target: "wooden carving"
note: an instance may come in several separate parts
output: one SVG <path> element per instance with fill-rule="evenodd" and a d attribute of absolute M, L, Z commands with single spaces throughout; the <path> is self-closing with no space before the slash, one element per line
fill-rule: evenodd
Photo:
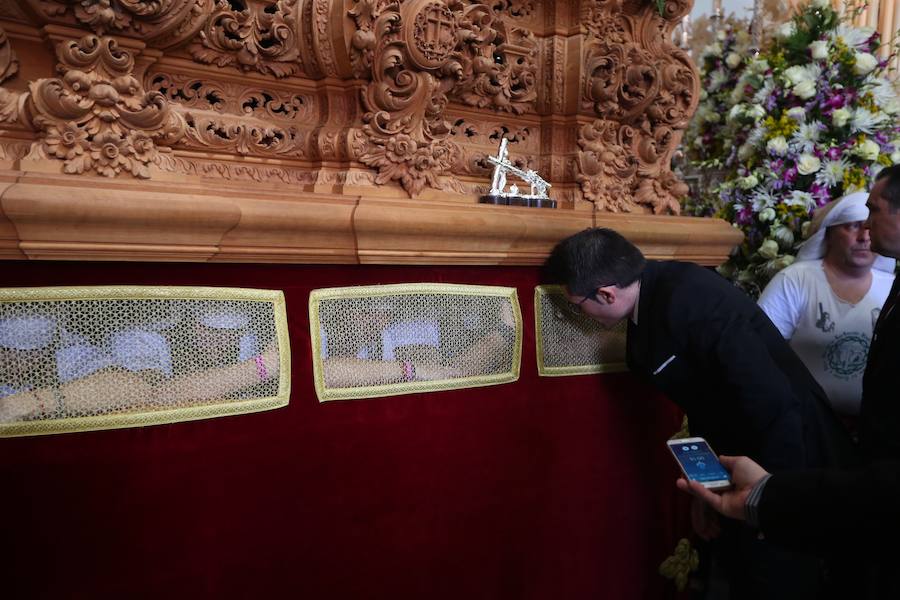
<path fill-rule="evenodd" d="M 536 57 L 538 52 L 538 45 L 533 32 L 517 27 L 508 27 L 505 20 L 486 4 L 475 4 L 462 9 L 459 18 L 462 33 L 458 53 L 462 74 L 459 84 L 452 91 L 451 97 L 471 106 L 489 107 L 521 114 L 532 108 L 537 95 L 536 85 L 537 79 Z"/>
<path fill-rule="evenodd" d="M 0 27 L 0 83 L 1 83 L 12 77 L 17 73 L 19 65 L 17 57 L 13 51 L 9 40 L 4 30 Z M 5 123 L 13 122 L 17 116 L 17 109 L 18 95 L 0 87 L 0 123 Z"/>
<path fill-rule="evenodd" d="M 417 195 L 426 184 L 434 188 L 454 189 L 454 182 L 439 179 L 460 161 L 461 149 L 451 138 L 445 110 L 451 99 L 472 106 L 520 114 L 533 107 L 537 95 L 536 74 L 537 43 L 534 34 L 521 28 L 509 27 L 489 5 L 457 1 L 411 0 L 404 3 L 373 0 L 359 0 L 349 12 L 358 26 L 352 40 L 352 63 L 357 77 L 372 77 L 363 95 L 364 129 L 369 145 L 359 156 L 359 160 L 379 171 L 376 183 L 398 180 L 411 195 Z"/>
<path fill-rule="evenodd" d="M 582 98 L 584 105 L 592 109 L 597 118 L 580 129 L 577 178 L 587 199 L 593 201 L 601 210 L 632 211 L 642 206 L 650 207 L 654 213 L 679 211 L 678 198 L 686 195 L 687 189 L 671 172 L 670 161 L 698 101 L 699 79 L 686 54 L 669 40 L 673 23 L 691 8 L 688 0 L 669 0 L 665 5 L 665 18 L 660 17 L 649 4 L 633 15 L 626 0 L 607 0 L 588 3 L 585 7 L 585 23 L 591 38 L 583 54 L 585 77 Z"/>
<path fill-rule="evenodd" d="M 52 21 L 80 25 L 99 35 L 120 34 L 147 40 L 154 39 L 163 48 L 180 42 L 195 34 L 201 22 L 201 17 L 209 11 L 212 0 L 26 0 L 34 11 Z"/>
<path fill-rule="evenodd" d="M 505 136 L 515 165 L 541 172 L 553 185 L 553 196 L 568 208 L 592 202 L 597 211 L 677 212 L 685 188 L 667 166 L 697 101 L 698 77 L 688 57 L 668 40 L 672 26 L 689 8 L 690 0 L 668 0 L 660 17 L 655 0 L 583 0 L 579 3 L 525 0 L 93 0 L 26 0 L 21 19 L 34 19 L 35 34 L 57 43 L 58 78 L 42 73 L 15 90 L 0 87 L 0 121 L 35 131 L 33 158 L 50 157 L 71 174 L 152 176 L 151 165 L 193 176 L 262 181 L 268 178 L 314 186 L 385 186 L 385 193 L 419 197 L 428 189 L 471 200 L 486 190 L 490 169 L 486 160 Z M 8 78 L 16 69 L 8 41 L 0 37 L 0 77 Z M 21 136 L 5 145 L 26 144 Z"/>
<path fill-rule="evenodd" d="M 80 39 L 61 42 L 57 47 L 58 68 L 62 78 L 37 79 L 29 84 L 29 91 L 25 96 L 22 118 L 40 134 L 32 153 L 38 156 L 63 160 L 65 173 L 78 174 L 92 172 L 109 177 L 114 177 L 124 172 L 143 178 L 149 177 L 149 166 L 160 162 L 159 145 L 169 146 L 184 135 L 184 122 L 181 116 L 173 111 L 165 97 L 160 92 L 147 92 L 133 74 L 135 64 L 133 55 L 119 46 L 114 38 L 89 35 Z"/>
<path fill-rule="evenodd" d="M 192 55 L 198 61 L 219 66 L 235 66 L 245 71 L 254 70 L 280 78 L 297 73 L 301 70 L 298 27 L 299 23 L 299 0 L 279 0 L 274 3 L 257 0 L 217 0 L 215 7 L 199 34 L 199 39 L 188 47 Z"/>

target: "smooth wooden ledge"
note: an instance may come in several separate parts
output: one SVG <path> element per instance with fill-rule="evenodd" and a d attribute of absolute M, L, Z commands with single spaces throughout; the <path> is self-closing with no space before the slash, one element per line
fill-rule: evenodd
<path fill-rule="evenodd" d="M 588 210 L 534 209 L 480 205 L 458 200 L 412 200 L 306 192 L 294 187 L 263 184 L 119 180 L 15 171 L 0 171 L 0 259 L 162 261 L 287 263 L 467 265 L 541 265 L 556 241 L 590 226 L 612 227 L 633 241 L 650 257 L 688 260 L 707 265 L 719 265 L 742 239 L 740 233 L 722 220 L 599 213 Z"/>

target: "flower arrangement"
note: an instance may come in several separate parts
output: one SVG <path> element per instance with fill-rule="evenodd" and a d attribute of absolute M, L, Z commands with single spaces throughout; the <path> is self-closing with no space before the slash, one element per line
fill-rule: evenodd
<path fill-rule="evenodd" d="M 727 97 L 713 91 L 708 79 L 722 68 L 704 59 L 704 82 L 708 95 L 695 118 L 708 123 L 710 109 L 724 116 L 722 126 L 713 131 L 711 126 L 699 125 L 696 136 L 689 130 L 686 143 L 710 155 L 705 157 L 697 150 L 697 167 L 724 167 L 727 172 L 708 204 L 716 215 L 729 220 L 746 234 L 742 245 L 719 270 L 754 296 L 777 271 L 791 264 L 813 210 L 831 200 L 866 187 L 883 166 L 900 163 L 900 129 L 897 125 L 900 103 L 894 89 L 884 76 L 888 59 L 878 59 L 879 35 L 871 29 L 852 27 L 842 21 L 827 0 L 813 0 L 781 27 L 769 47 L 744 65 Z"/>
<path fill-rule="evenodd" d="M 686 140 L 690 140 L 685 149 L 687 157 L 694 165 L 706 168 L 719 169 L 733 164 L 736 155 L 731 150 L 735 138 L 741 136 L 740 123 L 726 120 L 726 116 L 735 103 L 732 97 L 750 54 L 751 39 L 745 28 L 740 30 L 740 23 L 728 22 L 716 33 L 714 42 L 704 47 L 700 55 L 700 64 L 702 76 L 700 103 L 686 134 Z"/>

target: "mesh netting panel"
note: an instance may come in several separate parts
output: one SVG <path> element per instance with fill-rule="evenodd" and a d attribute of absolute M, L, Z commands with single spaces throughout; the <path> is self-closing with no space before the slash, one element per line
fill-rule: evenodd
<path fill-rule="evenodd" d="M 256 411 L 286 404 L 288 379 L 281 374 L 287 351 L 282 292 L 220 288 L 102 288 L 45 288 L 0 290 L 0 434 L 19 435 L 150 424 Z"/>
<path fill-rule="evenodd" d="M 310 317 L 316 387 L 320 400 L 361 398 L 489 385 L 515 381 L 518 376 L 521 346 L 521 318 L 515 288 L 429 284 L 406 284 L 315 290 L 310 297 Z"/>
<path fill-rule="evenodd" d="M 559 286 L 538 286 L 535 291 L 535 306 L 538 370 L 541 375 L 552 376 L 621 371 L 626 370 L 625 357 L 626 325 L 625 320 L 609 331 L 570 305 Z"/>

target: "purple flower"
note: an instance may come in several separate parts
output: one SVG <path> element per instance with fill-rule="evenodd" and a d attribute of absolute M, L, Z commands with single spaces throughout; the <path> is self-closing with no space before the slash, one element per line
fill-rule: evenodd
<path fill-rule="evenodd" d="M 841 94 L 838 93 L 829 98 L 826 104 L 828 108 L 832 109 L 832 110 L 836 109 L 841 108 L 845 105 L 845 97 Z"/>
<path fill-rule="evenodd" d="M 797 169 L 794 167 L 790 167 L 784 172 L 783 176 L 783 180 L 785 184 L 789 184 L 793 182 L 796 178 L 798 173 Z"/>
<path fill-rule="evenodd" d="M 827 152 L 827 156 L 830 160 L 835 161 L 840 160 L 842 153 L 839 147 L 831 147 Z"/>

